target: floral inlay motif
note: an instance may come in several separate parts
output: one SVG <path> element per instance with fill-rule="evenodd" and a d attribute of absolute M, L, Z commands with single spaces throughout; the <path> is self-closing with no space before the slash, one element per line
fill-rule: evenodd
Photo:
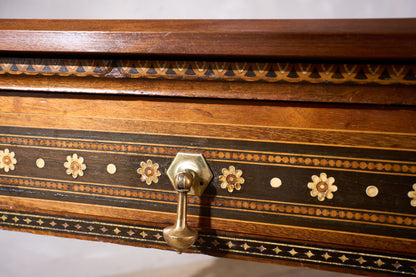
<path fill-rule="evenodd" d="M 145 162 L 143 160 L 140 164 L 141 167 L 137 169 L 137 173 L 141 175 L 141 180 L 142 182 L 146 182 L 147 185 L 151 185 L 152 182 L 157 183 L 158 183 L 158 178 L 161 174 L 158 169 L 159 167 L 160 166 L 156 163 L 153 164 L 153 163 L 150 159 Z"/>
<path fill-rule="evenodd" d="M 410 203 L 410 204 L 412 207 L 416 207 L 416 183 L 414 184 L 413 185 L 413 191 L 409 191 L 408 193 L 408 197 L 412 199 Z"/>
<path fill-rule="evenodd" d="M 221 182 L 221 187 L 222 189 L 226 189 L 231 193 L 234 189 L 239 190 L 241 189 L 241 185 L 245 182 L 244 178 L 241 177 L 243 173 L 241 170 L 236 170 L 234 166 L 230 166 L 228 169 L 224 168 L 222 170 L 222 174 L 224 174 L 219 177 L 219 179 L 222 183 Z"/>
<path fill-rule="evenodd" d="M 14 152 L 10 152 L 7 148 L 3 151 L 0 150 L 0 169 L 4 169 L 5 172 L 8 172 L 9 170 L 13 170 L 15 169 L 15 165 L 17 162 L 17 160 L 15 158 L 15 154 Z"/>
<path fill-rule="evenodd" d="M 73 156 L 67 156 L 67 162 L 64 163 L 64 167 L 67 168 L 66 172 L 68 175 L 72 175 L 73 178 L 77 178 L 78 176 L 82 176 L 84 175 L 84 171 L 86 168 L 86 164 L 84 164 L 84 158 L 82 157 L 78 157 L 78 155 L 76 154 L 71 155 Z"/>
<path fill-rule="evenodd" d="M 326 197 L 328 199 L 332 199 L 333 197 L 333 192 L 336 192 L 338 188 L 334 184 L 335 180 L 332 176 L 328 178 L 326 174 L 325 173 L 321 173 L 319 177 L 315 175 L 311 177 L 313 182 L 309 182 L 307 186 L 311 190 L 310 195 L 313 197 L 317 197 L 319 201 L 324 201 Z"/>

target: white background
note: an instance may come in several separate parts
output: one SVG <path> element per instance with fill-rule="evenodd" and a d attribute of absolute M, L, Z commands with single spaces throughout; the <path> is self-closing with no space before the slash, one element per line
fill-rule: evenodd
<path fill-rule="evenodd" d="M 412 0 L 250 0 L 206 0 L 202 1 L 190 0 L 160 0 L 156 1 L 146 0 L 47 0 L 0 0 L 0 18 L 25 18 L 108 19 L 192 19 L 196 18 L 203 19 L 266 19 L 309 18 L 369 18 L 416 17 L 416 1 Z"/>

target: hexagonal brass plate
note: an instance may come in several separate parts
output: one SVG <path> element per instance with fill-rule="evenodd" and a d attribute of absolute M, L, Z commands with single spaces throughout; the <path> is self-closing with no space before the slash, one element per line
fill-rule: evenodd
<path fill-rule="evenodd" d="M 187 170 L 191 170 L 195 172 L 195 179 L 193 184 L 188 194 L 193 195 L 201 196 L 204 191 L 213 177 L 213 175 L 202 154 L 181 153 L 180 151 L 176 156 L 167 171 L 167 174 L 172 184 L 174 183 L 175 176 L 176 174 Z"/>

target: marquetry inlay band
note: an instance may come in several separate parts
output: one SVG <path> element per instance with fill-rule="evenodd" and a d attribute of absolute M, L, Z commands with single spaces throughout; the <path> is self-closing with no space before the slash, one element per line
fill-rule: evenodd
<path fill-rule="evenodd" d="M 282 183 L 281 179 L 277 177 L 275 177 L 271 179 L 270 182 L 271 187 L 276 188 L 277 188 L 281 187 Z"/>
<path fill-rule="evenodd" d="M 115 174 L 117 169 L 115 165 L 111 163 L 107 165 L 106 169 L 109 174 Z"/>
<path fill-rule="evenodd" d="M 53 137 L 30 135 L 0 135 L 0 149 L 8 149 L 20 158 L 18 170 L 0 176 L 0 195 L 13 195 L 17 193 L 22 197 L 46 197 L 59 200 L 64 194 L 66 201 L 77 203 L 89 202 L 98 205 L 119 205 L 123 202 L 123 207 L 166 212 L 174 207 L 177 195 L 171 189 L 169 178 L 164 173 L 178 152 L 203 154 L 209 163 L 214 176 L 208 192 L 202 197 L 188 196 L 189 214 L 199 214 L 198 209 L 209 209 L 217 216 L 224 215 L 231 219 L 239 218 L 253 222 L 269 223 L 278 221 L 284 224 L 302 227 L 313 227 L 311 222 L 330 223 L 330 230 L 362 232 L 377 235 L 388 235 L 397 232 L 396 228 L 401 228 L 400 237 L 410 238 L 416 228 L 416 216 L 412 215 L 409 198 L 413 195 L 408 186 L 413 183 L 415 161 L 411 153 L 404 152 L 400 153 L 385 150 L 381 152 L 365 148 L 365 159 L 350 157 L 357 154 L 359 150 L 346 151 L 342 148 L 295 145 L 284 145 L 265 142 L 252 144 L 210 139 L 210 149 L 199 145 L 199 139 L 182 137 L 178 138 L 151 135 L 119 134 L 99 132 L 82 132 L 78 135 L 95 139 L 72 138 L 71 131 L 56 130 Z M 384 196 L 371 200 L 363 192 L 372 196 L 373 192 L 366 192 L 366 187 L 378 185 Z M 32 162 L 41 156 L 49 171 L 41 171 Z M 265 149 L 284 149 L 293 153 L 266 152 Z M 398 202 L 394 207 L 387 209 L 388 201 L 394 197 Z M 26 128 L 13 128 L 8 131 L 25 132 Z M 110 176 L 117 165 L 120 175 Z M 328 153 L 328 156 L 311 155 L 311 153 Z M 156 144 L 157 141 L 169 141 L 170 144 Z M 337 157 L 336 153 L 342 153 L 348 157 Z M 388 156 L 397 159 L 389 161 Z M 391 186 L 396 188 L 390 193 Z M 33 134 L 37 129 L 30 129 Z"/>
<path fill-rule="evenodd" d="M 302 243 L 290 243 L 271 240 L 266 238 L 258 239 L 222 234 L 213 234 L 200 232 L 199 237 L 194 246 L 189 249 L 196 252 L 211 252 L 237 255 L 275 260 L 297 261 L 303 263 L 342 267 L 349 269 L 364 269 L 370 272 L 408 275 L 416 275 L 416 259 L 412 257 L 401 256 L 393 254 L 386 255 L 373 252 L 368 252 L 361 250 L 329 248 L 316 245 L 309 245 Z M 63 217 L 5 210 L 0 210 L 0 226 L 6 228 L 29 230 L 59 234 L 68 234 L 83 237 L 111 239 L 115 242 L 143 243 L 165 247 L 166 243 L 163 239 L 162 228 L 157 228 L 139 225 L 71 217 Z"/>
<path fill-rule="evenodd" d="M 239 149 L 231 149 L 227 150 L 198 147 L 193 147 L 170 145 L 159 145 L 142 143 L 124 142 L 114 142 L 94 140 L 84 140 L 53 138 L 37 137 L 28 137 L 12 135 L 0 135 L 0 144 L 30 146 L 45 148 L 74 149 L 118 153 L 150 154 L 155 156 L 160 155 L 173 157 L 179 152 L 190 152 L 203 154 L 205 158 L 233 162 L 248 162 L 254 164 L 275 165 L 308 168 L 316 168 L 339 169 L 349 171 L 396 174 L 403 175 L 416 176 L 416 162 L 411 162 L 393 161 L 372 159 L 368 159 L 345 157 L 329 157 L 305 154 L 291 153 L 276 153 L 257 151 L 246 151 Z"/>
<path fill-rule="evenodd" d="M 195 80 L 261 81 L 266 82 L 296 82 L 341 84 L 345 83 L 366 84 L 381 84 L 386 85 L 393 84 L 416 85 L 416 69 L 415 65 L 387 64 L 350 64 L 330 63 L 326 64 L 316 63 L 265 62 L 204 61 L 156 60 L 116 60 L 94 59 L 50 59 L 28 58 L 16 58 L 2 57 L 0 61 L 0 74 L 50 75 L 67 76 L 80 76 L 134 78 Z"/>
<path fill-rule="evenodd" d="M 412 199 L 411 200 L 410 204 L 412 207 L 416 207 L 416 184 L 413 184 L 413 190 L 409 191 L 408 193 L 408 197 Z"/>
<path fill-rule="evenodd" d="M 6 172 L 13 171 L 17 162 L 17 160 L 15 157 L 15 153 L 10 151 L 7 147 L 6 149 L 2 150 L 0 150 L 0 169 L 2 169 Z"/>
<path fill-rule="evenodd" d="M 37 164 L 35 165 L 39 168 L 44 168 L 45 164 L 45 160 L 41 158 L 38 158 L 35 163 Z"/>
<path fill-rule="evenodd" d="M 338 207 L 330 207 L 319 205 L 307 205 L 300 203 L 288 203 L 279 201 L 259 200 L 215 196 L 204 195 L 204 197 L 192 196 L 188 195 L 188 206 L 200 205 L 242 212 L 249 212 L 280 215 L 287 215 L 295 217 L 311 218 L 315 220 L 324 219 L 328 219 L 359 223 L 365 223 L 378 225 L 411 228 L 416 228 L 416 215 L 404 214 L 403 215 L 380 211 L 373 211 L 361 210 Z M 77 183 L 65 181 L 43 180 L 38 178 L 28 177 L 6 176 L 0 176 L 0 186 L 17 186 L 21 189 L 34 189 L 46 192 L 50 190 L 53 191 L 68 192 L 74 194 L 127 200 L 129 199 L 162 203 L 176 205 L 177 201 L 177 193 L 171 190 L 159 191 L 150 190 L 145 188 L 133 188 L 129 187 L 95 183 Z"/>
<path fill-rule="evenodd" d="M 227 189 L 229 191 L 228 192 L 232 193 L 234 189 L 237 190 L 241 190 L 241 186 L 245 181 L 243 177 L 242 179 L 242 174 L 243 174 L 242 170 L 236 170 L 235 166 L 231 166 L 227 169 L 228 168 L 223 168 L 221 172 L 223 173 L 219 177 L 219 179 L 221 183 L 220 187 L 223 189 Z"/>
<path fill-rule="evenodd" d="M 72 175 L 72 176 L 74 179 L 78 177 L 79 176 L 83 176 L 84 174 L 84 170 L 86 169 L 86 165 L 84 162 L 84 158 L 82 157 L 78 157 L 78 155 L 76 153 L 71 156 L 70 155 L 66 157 L 68 159 L 67 160 L 64 164 L 65 169 L 66 167 L 66 172 L 68 175 Z"/>
<path fill-rule="evenodd" d="M 366 188 L 366 192 L 367 196 L 372 197 L 372 198 L 377 196 L 379 192 L 379 189 L 375 186 L 369 186 Z"/>
<path fill-rule="evenodd" d="M 150 159 L 145 162 L 143 160 L 140 164 L 140 168 L 137 169 L 137 173 L 140 174 L 141 178 L 139 179 L 143 182 L 146 182 L 147 185 L 151 185 L 153 183 L 158 183 L 159 179 L 158 178 L 161 174 L 159 170 L 158 171 L 159 165 L 160 164 L 155 163 L 151 160 Z"/>
<path fill-rule="evenodd" d="M 334 185 L 335 179 L 336 178 L 330 177 L 328 178 L 326 173 L 321 173 L 319 177 L 315 175 L 311 176 L 312 181 L 307 184 L 308 188 L 312 191 L 310 191 L 310 195 L 313 197 L 317 197 L 319 201 L 323 201 L 326 199 L 332 199 L 333 197 L 333 193 L 337 191 L 338 187 Z"/>

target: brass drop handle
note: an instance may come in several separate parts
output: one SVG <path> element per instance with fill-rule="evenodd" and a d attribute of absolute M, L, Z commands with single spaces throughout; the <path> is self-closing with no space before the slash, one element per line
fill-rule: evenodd
<path fill-rule="evenodd" d="M 176 224 L 165 228 L 164 227 L 163 234 L 165 241 L 179 253 L 182 253 L 186 249 L 193 245 L 196 240 L 198 236 L 197 231 L 190 228 L 189 227 L 186 220 L 187 214 L 187 195 L 193 183 L 195 174 L 194 172 L 189 170 L 184 172 L 178 173 L 175 177 L 174 186 L 178 193 L 178 197 L 177 216 Z"/>
<path fill-rule="evenodd" d="M 163 235 L 166 242 L 180 254 L 194 244 L 198 236 L 198 232 L 190 228 L 187 223 L 187 193 L 191 194 L 201 196 L 203 192 L 213 176 L 203 156 L 200 154 L 178 153 L 167 172 L 174 188 L 178 194 L 178 201 L 176 223 L 163 229 Z"/>

